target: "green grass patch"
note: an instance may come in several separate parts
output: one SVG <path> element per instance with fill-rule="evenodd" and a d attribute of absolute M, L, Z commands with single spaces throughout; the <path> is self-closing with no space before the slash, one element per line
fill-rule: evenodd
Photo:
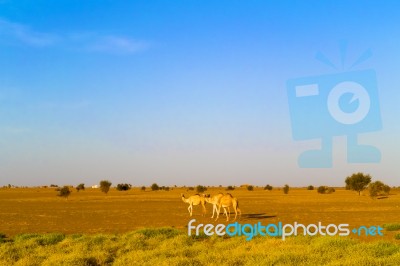
<path fill-rule="evenodd" d="M 384 224 L 383 227 L 388 231 L 396 231 L 400 230 L 400 223 L 391 223 L 389 224 Z"/>
<path fill-rule="evenodd" d="M 400 232 L 399 234 L 397 234 L 393 237 L 397 240 L 400 240 Z"/>

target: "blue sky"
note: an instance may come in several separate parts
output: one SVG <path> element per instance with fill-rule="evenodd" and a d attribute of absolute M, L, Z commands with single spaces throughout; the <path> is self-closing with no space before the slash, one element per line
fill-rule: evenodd
<path fill-rule="evenodd" d="M 102 179 L 110 179 L 114 184 L 125 182 L 135 185 L 148 185 L 154 182 L 164 185 L 226 185 L 248 183 L 298 186 L 311 184 L 342 185 L 345 177 L 356 171 L 370 173 L 373 177 L 393 185 L 399 185 L 400 170 L 396 166 L 400 145 L 398 138 L 400 131 L 398 119 L 400 52 L 398 5 L 396 1 L 243 1 L 0 1 L 0 184 L 25 185 L 95 183 Z M 379 164 L 348 164 L 346 160 L 346 137 L 334 137 L 334 159 L 332 169 L 300 169 L 296 161 L 300 153 L 319 145 L 319 141 L 293 141 L 285 81 L 293 78 L 332 74 L 347 71 L 353 62 L 368 48 L 373 52 L 373 56 L 351 70 L 375 69 L 377 75 L 383 130 L 360 135 L 360 142 L 377 146 L 383 155 Z M 325 55 L 339 68 L 335 70 L 315 59 L 317 51 Z M 348 43 L 346 57 L 342 68 L 339 46 L 343 39 Z"/>

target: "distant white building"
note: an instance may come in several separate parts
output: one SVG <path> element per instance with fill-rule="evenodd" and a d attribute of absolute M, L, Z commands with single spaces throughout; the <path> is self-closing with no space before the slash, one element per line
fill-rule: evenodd
<path fill-rule="evenodd" d="M 98 188 L 100 186 L 96 185 L 92 185 L 94 186 L 91 186 L 91 188 Z"/>

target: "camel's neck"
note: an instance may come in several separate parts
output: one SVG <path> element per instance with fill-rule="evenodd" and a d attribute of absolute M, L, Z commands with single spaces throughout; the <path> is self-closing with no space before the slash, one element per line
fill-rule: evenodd
<path fill-rule="evenodd" d="M 183 196 L 181 197 L 183 202 L 188 203 L 188 199 L 187 199 Z"/>

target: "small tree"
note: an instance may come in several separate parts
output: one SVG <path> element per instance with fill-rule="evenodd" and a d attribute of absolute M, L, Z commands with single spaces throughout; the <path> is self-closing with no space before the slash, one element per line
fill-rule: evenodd
<path fill-rule="evenodd" d="M 102 180 L 101 182 L 100 180 L 100 190 L 106 194 L 108 193 L 110 188 L 112 184 L 110 181 L 106 180 Z"/>
<path fill-rule="evenodd" d="M 59 191 L 58 196 L 63 197 L 67 199 L 68 199 L 68 198 L 71 193 L 69 186 L 63 186 Z"/>
<path fill-rule="evenodd" d="M 284 194 L 288 194 L 289 190 L 289 188 L 290 188 L 288 184 L 284 184 L 286 185 L 283 187 L 283 190 Z"/>
<path fill-rule="evenodd" d="M 314 186 L 310 185 L 307 187 L 307 190 L 314 190 Z"/>
<path fill-rule="evenodd" d="M 346 185 L 346 189 L 357 191 L 359 194 L 360 195 L 363 190 L 367 188 L 368 185 L 371 181 L 371 176 L 368 174 L 364 174 L 360 172 L 356 173 L 355 173 L 350 176 L 347 177 L 345 181 Z"/>
<path fill-rule="evenodd" d="M 146 189 L 145 185 L 144 187 L 143 185 L 141 188 L 142 191 L 145 191 Z"/>
<path fill-rule="evenodd" d="M 250 185 L 248 185 L 247 188 L 248 191 L 253 191 L 254 190 L 254 186 Z"/>
<path fill-rule="evenodd" d="M 151 186 L 151 190 L 154 191 L 156 191 L 160 189 L 158 185 L 155 183 L 154 182 Z"/>
<path fill-rule="evenodd" d="M 264 190 L 269 190 L 270 191 L 274 188 L 270 185 L 268 183 L 264 188 Z"/>
<path fill-rule="evenodd" d="M 80 184 L 76 187 L 77 192 L 78 191 L 79 192 L 81 190 L 85 190 L 85 185 L 82 183 Z"/>
<path fill-rule="evenodd" d="M 382 182 L 380 181 L 376 181 L 374 182 L 369 184 L 368 188 L 369 190 L 370 196 L 373 198 L 378 196 L 387 195 L 388 195 L 390 191 L 390 187 Z"/>
<path fill-rule="evenodd" d="M 199 184 L 196 188 L 196 191 L 199 193 L 205 192 L 207 189 L 207 187 L 200 185 Z"/>

